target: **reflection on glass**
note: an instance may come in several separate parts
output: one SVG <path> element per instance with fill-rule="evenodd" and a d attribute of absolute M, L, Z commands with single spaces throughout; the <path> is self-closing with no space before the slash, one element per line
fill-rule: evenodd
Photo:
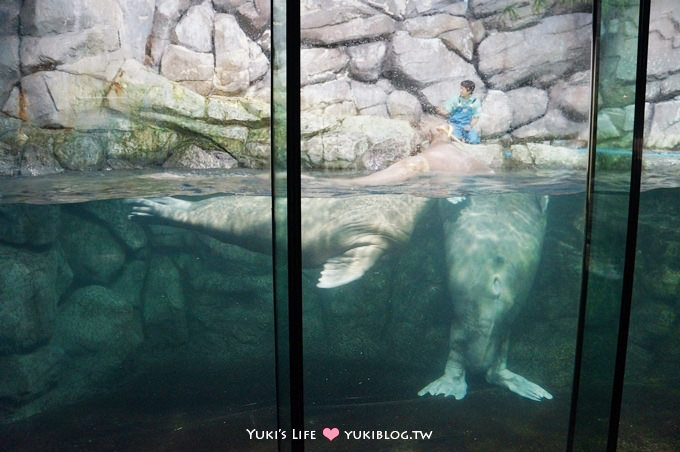
<path fill-rule="evenodd" d="M 305 272 L 304 301 L 306 422 L 320 437 L 308 444 L 317 447 L 325 427 L 335 427 L 346 450 L 388 450 L 402 447 L 417 450 L 523 450 L 539 441 L 546 451 L 563 449 L 567 431 L 583 233 L 583 187 L 590 101 L 591 2 L 561 2 L 508 5 L 497 2 L 413 2 L 364 5 L 311 0 L 301 3 L 301 153 L 303 168 L 318 178 L 303 181 L 311 196 L 341 197 L 355 210 L 339 218 L 319 207 L 303 219 L 303 235 L 322 229 L 351 238 L 342 253 Z M 388 444 L 372 438 L 355 439 L 358 432 L 432 431 L 430 440 L 412 436 Z M 416 210 L 391 205 L 408 194 L 423 204 Z M 345 170 L 326 179 L 319 171 Z M 448 136 L 443 143 L 435 138 L 439 128 Z M 522 409 L 521 417 L 498 414 Z"/>
<path fill-rule="evenodd" d="M 618 448 L 622 451 L 678 449 L 680 444 L 674 419 L 678 418 L 677 368 L 680 357 L 678 353 L 678 332 L 677 277 L 680 260 L 677 253 L 678 234 L 675 225 L 680 214 L 677 209 L 680 194 L 677 188 L 680 184 L 675 167 L 678 157 L 676 151 L 679 135 L 669 120 L 669 113 L 677 110 L 677 89 L 671 86 L 680 65 L 674 55 L 678 52 L 670 43 L 678 37 L 676 16 L 680 9 L 677 2 L 652 1 L 651 8 L 646 95 L 647 99 L 644 159 L 643 191 L 641 198 L 634 287 Z"/>

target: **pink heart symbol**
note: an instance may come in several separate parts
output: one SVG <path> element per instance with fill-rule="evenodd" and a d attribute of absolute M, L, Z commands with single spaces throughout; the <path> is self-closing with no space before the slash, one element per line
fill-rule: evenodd
<path fill-rule="evenodd" d="M 339 429 L 337 428 L 324 428 L 322 433 L 329 441 L 333 441 L 338 435 L 339 437 Z"/>

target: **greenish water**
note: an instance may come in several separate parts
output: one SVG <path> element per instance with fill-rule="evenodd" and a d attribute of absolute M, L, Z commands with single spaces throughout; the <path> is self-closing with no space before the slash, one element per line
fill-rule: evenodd
<path fill-rule="evenodd" d="M 249 439 L 247 429 L 275 430 L 276 390 L 271 257 L 214 238 L 191 227 L 175 227 L 142 218 L 128 219 L 132 207 L 124 198 L 174 195 L 193 202 L 221 194 L 236 196 L 269 196 L 267 173 L 240 171 L 207 173 L 125 173 L 0 180 L 0 320 L 0 381 L 0 442 L 7 451 L 276 450 L 276 441 Z M 469 373 L 467 398 L 417 397 L 418 390 L 442 374 L 447 355 L 449 326 L 455 311 L 448 291 L 444 233 L 436 206 L 425 210 L 408 241 L 384 254 L 359 280 L 333 289 L 316 288 L 320 267 L 304 269 L 303 281 L 306 425 L 318 435 L 307 443 L 307 450 L 337 450 L 489 451 L 548 451 L 564 449 L 570 404 L 583 245 L 584 180 L 581 172 L 514 172 L 485 177 L 449 179 L 439 175 L 388 188 L 335 187 L 319 173 L 304 182 L 305 197 L 328 198 L 404 193 L 436 198 L 459 196 L 488 197 L 515 191 L 550 196 L 545 236 L 537 271 L 526 301 L 512 327 L 508 368 L 545 387 L 555 398 L 537 403 L 487 383 L 481 374 Z M 680 444 L 677 419 L 680 342 L 677 294 L 680 289 L 680 191 L 672 174 L 648 175 L 642 197 L 633 312 L 619 450 L 644 451 L 676 450 Z M 599 288 L 587 305 L 604 321 L 588 325 L 596 349 L 605 354 L 593 371 L 594 378 L 607 378 L 612 327 L 604 319 L 612 318 L 611 294 L 620 290 L 621 261 L 607 246 L 593 246 L 591 286 Z M 615 244 L 625 237 L 620 212 L 606 208 L 624 199 L 627 175 L 605 175 L 597 207 L 611 224 L 597 239 Z M 331 425 L 344 431 L 433 431 L 430 440 L 325 440 L 320 430 Z"/>

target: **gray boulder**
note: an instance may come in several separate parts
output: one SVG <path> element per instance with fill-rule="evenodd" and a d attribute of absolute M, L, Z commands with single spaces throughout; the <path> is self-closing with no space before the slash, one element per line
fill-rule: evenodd
<path fill-rule="evenodd" d="M 22 150 L 19 172 L 22 175 L 38 176 L 43 175 L 55 174 L 63 172 L 64 170 L 53 156 L 51 146 L 44 146 L 39 144 L 27 143 Z"/>
<path fill-rule="evenodd" d="M 121 47 L 125 56 L 129 58 L 133 58 L 140 62 L 145 60 L 146 49 L 147 43 L 152 32 L 153 23 L 156 0 L 138 0 L 134 1 L 119 1 L 118 3 L 121 9 L 122 16 L 120 28 L 120 35 Z"/>
<path fill-rule="evenodd" d="M 347 53 L 350 59 L 349 71 L 353 78 L 363 81 L 375 81 L 380 77 L 384 60 L 387 50 L 387 45 L 381 40 L 376 42 L 366 43 L 347 47 Z"/>
<path fill-rule="evenodd" d="M 60 253 L 56 250 L 39 253 L 6 246 L 0 246 L 0 301 L 0 321 L 3 327 L 0 331 L 0 355 L 26 352 L 49 340 L 53 331 L 59 297 L 70 283 L 70 273 Z"/>
<path fill-rule="evenodd" d="M 61 348 L 53 346 L 45 346 L 29 354 L 19 355 L 0 356 L 0 400 L 10 401 L 15 404 L 24 403 L 37 398 L 57 384 L 60 371 L 63 365 L 64 352 Z"/>
<path fill-rule="evenodd" d="M 567 81 L 559 80 L 550 90 L 550 98 L 553 103 L 567 114 L 573 118 L 585 120 L 588 117 L 590 108 L 590 71 L 585 71 L 574 74 Z"/>
<path fill-rule="evenodd" d="M 117 357 L 118 361 L 109 363 L 109 367 L 114 367 L 140 345 L 144 338 L 142 327 L 139 317 L 132 306 L 114 292 L 105 287 L 94 285 L 81 288 L 72 293 L 60 308 L 55 328 L 54 343 L 63 348 L 67 355 L 73 356 L 93 354 L 104 354 Z"/>
<path fill-rule="evenodd" d="M 215 150 L 206 150 L 194 144 L 190 144 L 175 152 L 163 165 L 164 168 L 206 169 L 217 168 L 233 168 L 238 166 L 238 162 L 226 152 Z"/>
<path fill-rule="evenodd" d="M 209 95 L 213 86 L 213 79 L 215 68 L 214 56 L 210 53 L 201 53 L 176 45 L 170 45 L 163 56 L 161 63 L 161 74 L 173 81 L 180 82 L 181 85 L 193 90 L 202 95 Z"/>
<path fill-rule="evenodd" d="M 421 119 L 423 112 L 423 110 L 419 100 L 413 95 L 405 91 L 397 90 L 390 93 L 387 98 L 386 105 L 390 118 L 407 120 L 414 127 L 418 125 Z"/>
<path fill-rule="evenodd" d="M 178 269 L 168 256 L 153 256 L 150 263 L 142 296 L 143 300 L 143 316 L 145 328 L 149 340 L 156 343 L 169 344 L 177 344 L 186 342 L 188 338 L 188 332 L 185 301 L 182 286 L 182 280 Z"/>
<path fill-rule="evenodd" d="M 343 50 L 338 48 L 327 49 L 323 48 L 311 48 L 300 50 L 300 60 L 301 82 L 302 86 L 315 83 L 321 83 L 335 79 L 338 73 L 346 67 L 350 59 Z"/>
<path fill-rule="evenodd" d="M 369 84 L 356 81 L 352 81 L 350 85 L 352 97 L 359 114 L 388 117 L 388 113 L 386 107 L 387 94 L 384 89 L 376 84 Z"/>
<path fill-rule="evenodd" d="M 86 220 L 81 217 L 62 213 L 62 232 L 59 237 L 59 241 L 65 253 L 66 258 L 75 275 L 80 279 L 87 282 L 105 284 L 109 283 L 122 268 L 126 258 L 124 250 L 106 227 Z"/>
<path fill-rule="evenodd" d="M 389 68 L 396 78 L 402 77 L 413 82 L 417 86 L 423 88 L 434 83 L 446 81 L 454 81 L 458 83 L 465 79 L 472 79 L 478 86 L 482 84 L 473 66 L 455 53 L 448 50 L 440 39 L 415 38 L 404 32 L 396 32 L 392 40 L 392 47 L 388 59 Z"/>
<path fill-rule="evenodd" d="M 343 119 L 357 114 L 357 110 L 353 99 L 349 81 L 344 80 L 337 80 L 303 87 L 300 94 L 302 136 L 315 134 L 336 124 Z"/>
<path fill-rule="evenodd" d="M 548 94 L 543 90 L 531 87 L 522 87 L 506 93 L 508 98 L 509 104 L 512 110 L 512 121 L 510 125 L 513 129 L 526 124 L 539 118 L 546 113 L 549 101 Z"/>
<path fill-rule="evenodd" d="M 302 41 L 309 44 L 320 45 L 331 45 L 362 40 L 372 40 L 392 34 L 396 28 L 394 20 L 388 16 L 379 14 L 369 17 L 361 17 L 348 20 L 337 24 L 318 27 L 309 27 L 310 23 L 305 21 L 305 15 L 301 19 L 302 23 L 300 32 Z"/>
<path fill-rule="evenodd" d="M 215 14 L 211 1 L 205 1 L 202 3 L 191 7 L 178 23 L 174 31 L 174 37 L 179 44 L 196 52 L 207 53 L 213 51 L 212 35 Z"/>
<path fill-rule="evenodd" d="M 502 135 L 509 132 L 513 119 L 513 109 L 509 98 L 504 92 L 495 90 L 489 90 L 484 100 L 479 122 L 477 126 L 482 137 L 490 137 Z"/>
<path fill-rule="evenodd" d="M 56 241 L 60 225 L 60 207 L 53 205 L 4 204 L 0 204 L 0 235 L 2 241 L 16 245 L 43 246 L 51 244 Z"/>
<path fill-rule="evenodd" d="M 215 28 L 214 39 L 216 60 L 215 65 L 216 76 L 215 87 L 219 93 L 236 94 L 244 92 L 252 82 L 264 76 L 269 68 L 269 62 L 259 46 L 246 35 L 241 29 L 233 16 L 225 14 L 217 14 L 215 18 Z"/>
<path fill-rule="evenodd" d="M 303 140 L 301 148 L 303 160 L 308 164 L 323 168 L 358 169 L 367 169 L 375 170 L 383 168 L 397 160 L 405 157 L 414 152 L 419 141 L 418 133 L 407 121 L 360 115 L 348 117 L 326 131 L 322 134 Z"/>
<path fill-rule="evenodd" d="M 558 109 L 550 109 L 543 117 L 531 123 L 517 129 L 512 132 L 512 136 L 519 139 L 545 140 L 556 139 L 563 139 L 568 138 L 586 140 L 588 133 L 588 126 L 587 122 L 576 122 L 568 119 Z"/>
<path fill-rule="evenodd" d="M 106 161 L 106 151 L 102 142 L 91 134 L 81 133 L 64 134 L 55 144 L 54 149 L 54 154 L 61 167 L 72 170 L 85 171 L 99 170 L 103 168 Z"/>
<path fill-rule="evenodd" d="M 171 43 L 170 39 L 173 31 L 179 19 L 187 10 L 192 4 L 192 0 L 157 0 L 156 8 L 154 14 L 150 40 L 150 45 L 148 51 L 148 64 L 157 68 L 161 61 L 167 47 Z"/>
<path fill-rule="evenodd" d="M 4 0 L 0 6 L 0 37 L 9 36 L 18 36 L 20 31 L 19 28 L 19 16 L 22 4 L 22 0 Z"/>
<path fill-rule="evenodd" d="M 673 100 L 665 102 L 660 102 L 655 105 L 649 133 L 646 136 L 645 145 L 651 148 L 674 149 L 680 144 L 680 121 L 678 118 L 678 110 L 680 107 L 680 100 Z"/>
<path fill-rule="evenodd" d="M 18 36 L 0 36 L 0 106 L 3 106 L 9 97 L 12 90 L 16 83 L 20 78 L 20 65 L 19 50 L 20 40 Z"/>
<path fill-rule="evenodd" d="M 530 83 L 535 86 L 543 86 L 561 78 L 568 72 L 585 69 L 589 66 L 591 15 L 578 13 L 544 18 L 538 25 L 517 31 L 503 32 L 492 34 L 482 41 L 478 48 L 480 73 L 489 81 L 491 87 L 502 90 L 512 89 L 526 83 Z"/>

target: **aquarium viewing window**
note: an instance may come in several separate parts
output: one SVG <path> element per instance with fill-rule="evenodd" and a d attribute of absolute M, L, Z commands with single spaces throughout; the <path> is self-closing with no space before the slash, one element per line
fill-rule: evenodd
<path fill-rule="evenodd" d="M 4 451 L 161 451 L 590 452 L 680 451 L 680 227 L 680 2 L 676 0 L 189 0 L 1 0 L 0 5 L 0 449 Z"/>

